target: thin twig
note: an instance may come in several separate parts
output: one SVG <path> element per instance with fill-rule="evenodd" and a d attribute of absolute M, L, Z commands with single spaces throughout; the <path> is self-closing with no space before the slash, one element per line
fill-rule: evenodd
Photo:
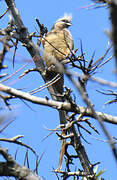
<path fill-rule="evenodd" d="M 29 149 L 36 155 L 36 153 L 34 149 L 28 145 L 23 143 L 22 142 L 17 140 L 18 139 L 24 137 L 23 135 L 19 135 L 17 136 L 16 136 L 12 138 L 0 138 L 0 142 L 1 141 L 17 144 L 23 146 Z"/>

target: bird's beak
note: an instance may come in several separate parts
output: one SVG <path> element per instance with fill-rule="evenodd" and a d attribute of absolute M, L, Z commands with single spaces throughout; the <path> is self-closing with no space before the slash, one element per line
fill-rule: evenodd
<path fill-rule="evenodd" d="M 71 26 L 73 24 L 71 23 L 67 23 L 68 26 Z"/>

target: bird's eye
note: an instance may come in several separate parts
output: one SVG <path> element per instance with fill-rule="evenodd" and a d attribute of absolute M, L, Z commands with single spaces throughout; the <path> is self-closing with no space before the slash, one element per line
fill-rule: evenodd
<path fill-rule="evenodd" d="M 64 21 L 62 22 L 69 23 L 69 21 L 64 19 L 65 20 L 61 20 Z"/>

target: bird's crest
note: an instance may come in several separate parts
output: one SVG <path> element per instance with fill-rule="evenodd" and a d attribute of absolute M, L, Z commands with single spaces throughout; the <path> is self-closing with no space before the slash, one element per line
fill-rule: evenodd
<path fill-rule="evenodd" d="M 65 13 L 63 17 L 58 19 L 56 22 L 56 23 L 62 21 L 66 21 L 71 22 L 72 18 L 72 14 L 69 14 Z"/>

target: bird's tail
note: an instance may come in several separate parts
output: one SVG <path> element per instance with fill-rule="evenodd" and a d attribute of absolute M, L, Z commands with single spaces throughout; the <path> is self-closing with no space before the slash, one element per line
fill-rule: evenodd
<path fill-rule="evenodd" d="M 61 141 L 61 146 L 59 158 L 59 164 L 57 170 L 60 171 L 63 159 L 63 157 L 65 153 L 66 140 L 63 138 Z M 66 112 L 63 110 L 59 110 L 60 123 L 62 124 L 66 124 Z M 62 131 L 61 135 L 64 136 L 65 136 L 67 132 L 65 131 L 67 130 L 62 130 Z"/>

